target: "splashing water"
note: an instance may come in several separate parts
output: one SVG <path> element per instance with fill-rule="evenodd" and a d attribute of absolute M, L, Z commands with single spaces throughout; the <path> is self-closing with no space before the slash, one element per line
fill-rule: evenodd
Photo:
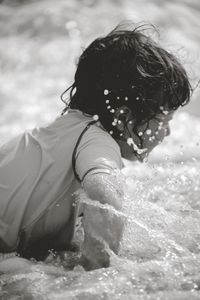
<path fill-rule="evenodd" d="M 45 262 L 24 261 L 13 254 L 0 256 L 0 299 L 59 299 L 94 300 L 103 299 L 141 300 L 172 299 L 200 299 L 200 247 L 200 201 L 199 197 L 200 183 L 199 141 L 200 127 L 200 120 L 183 113 L 175 116 L 172 135 L 168 141 L 154 150 L 148 164 L 138 164 L 128 165 L 124 171 L 126 178 L 126 196 L 124 200 L 122 213 L 126 218 L 126 225 L 118 257 L 110 251 L 110 267 L 87 272 L 79 265 L 80 255 L 79 247 L 75 247 L 68 251 L 58 254 L 51 252 Z M 199 72 L 199 1 L 114 1 L 68 1 L 60 0 L 58 6 L 56 0 L 45 1 L 37 1 L 21 7 L 1 7 L 1 75 L 1 97 L 0 144 L 26 128 L 32 128 L 41 121 L 50 122 L 60 109 L 57 99 L 66 86 L 66 78 L 70 84 L 74 57 L 78 55 L 80 46 L 87 40 L 109 30 L 122 19 L 128 17 L 137 21 L 136 12 L 140 12 L 143 18 L 164 28 L 164 40 L 171 41 L 172 48 L 175 40 L 195 54 L 191 60 L 189 52 L 189 61 Z M 80 225 L 75 238 L 76 244 L 80 245 L 84 236 Z M 198 100 L 192 112 L 198 112 Z M 110 210 L 105 205 L 105 213 Z M 115 211 L 110 211 L 111 215 L 115 215 Z M 196 92 L 196 100 L 200 96 Z"/>
<path fill-rule="evenodd" d="M 126 225 L 118 256 L 110 252 L 110 267 L 86 272 L 79 264 L 80 250 L 70 251 L 55 256 L 51 254 L 45 262 L 41 263 L 30 262 L 23 267 L 19 262 L 14 271 L 1 275 L 1 287 L 0 294 L 3 299 L 16 299 L 17 295 L 22 295 L 31 299 L 65 299 L 199 299 L 200 279 L 199 275 L 200 271 L 200 202 L 199 198 L 200 182 L 200 162 L 192 162 L 185 164 L 169 162 L 171 163 L 149 164 L 126 168 L 127 173 L 126 178 L 127 191 L 121 215 L 126 216 Z M 104 213 L 110 213 L 112 219 L 116 212 L 108 206 L 95 204 L 98 209 L 104 209 Z M 91 204 L 89 199 L 81 195 L 83 202 Z M 4 264 L 9 263 L 9 258 L 3 260 Z M 80 233 L 78 239 L 80 240 Z"/>

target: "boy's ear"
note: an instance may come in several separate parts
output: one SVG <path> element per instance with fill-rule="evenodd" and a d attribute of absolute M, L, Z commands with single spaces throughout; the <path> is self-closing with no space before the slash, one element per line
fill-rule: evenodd
<path fill-rule="evenodd" d="M 125 130 L 125 126 L 129 120 L 133 119 L 132 113 L 130 108 L 126 106 L 122 106 L 118 108 L 117 108 L 114 115 L 114 119 L 115 117 L 117 120 L 116 128 L 121 132 L 123 132 Z"/>

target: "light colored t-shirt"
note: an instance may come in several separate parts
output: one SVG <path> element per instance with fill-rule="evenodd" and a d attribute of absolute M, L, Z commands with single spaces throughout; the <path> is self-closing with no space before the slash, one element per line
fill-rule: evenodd
<path fill-rule="evenodd" d="M 69 243 L 73 236 L 77 209 L 73 204 L 74 200 L 73 193 L 80 187 L 80 183 L 75 177 L 72 166 L 72 155 L 77 141 L 81 133 L 87 125 L 92 120 L 92 116 L 86 116 L 81 112 L 77 110 L 69 110 L 67 114 L 58 118 L 51 124 L 45 127 L 38 128 L 26 132 L 18 136 L 0 148 L 0 252 L 16 251 L 18 248 L 22 249 L 22 253 L 29 243 L 33 247 L 36 242 L 45 243 L 44 247 L 52 247 L 56 244 L 63 243 L 63 236 L 66 244 Z M 89 127 L 82 137 L 76 152 L 76 172 L 81 179 L 89 173 L 108 172 L 116 168 L 121 169 L 123 165 L 121 158 L 119 146 L 114 140 L 102 127 L 95 123 Z"/>

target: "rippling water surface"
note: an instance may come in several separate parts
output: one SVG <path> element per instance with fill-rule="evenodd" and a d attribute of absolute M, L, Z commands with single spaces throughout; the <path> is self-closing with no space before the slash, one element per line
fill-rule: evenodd
<path fill-rule="evenodd" d="M 126 196 L 123 206 L 123 212 L 127 220 L 119 255 L 112 255 L 110 267 L 86 272 L 78 263 L 80 251 L 69 251 L 56 256 L 50 254 L 47 260 L 42 263 L 30 262 L 22 266 L 20 261 L 15 261 L 16 269 L 12 264 L 12 258 L 1 257 L 1 266 L 12 265 L 12 272 L 0 275 L 0 299 L 127 299 L 186 299 L 200 299 L 200 199 L 199 195 L 200 185 L 200 148 L 199 92 L 198 88 L 187 110 L 177 113 L 171 125 L 172 135 L 152 153 L 148 163 L 143 164 L 126 162 L 124 173 L 126 181 Z M 0 77 L 1 87 L 0 144 L 23 130 L 44 122 L 49 122 L 63 109 L 58 99 L 61 92 L 73 79 L 74 61 L 80 52 L 80 47 L 86 44 L 98 34 L 107 32 L 121 20 L 127 18 L 150 21 L 160 26 L 163 44 L 177 50 L 194 83 L 199 79 L 199 60 L 198 56 L 200 36 L 199 29 L 199 19 L 200 5 L 198 1 L 67 1 L 48 1 L 28 1 L 22 6 L 13 6 L 14 1 L 5 1 L 0 7 Z M 76 241 L 81 241 L 81 228 L 77 233 Z M 5 2 L 13 4 L 6 7 Z"/>

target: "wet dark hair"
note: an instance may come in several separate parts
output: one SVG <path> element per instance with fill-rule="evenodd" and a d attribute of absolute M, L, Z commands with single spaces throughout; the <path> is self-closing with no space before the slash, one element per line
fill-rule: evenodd
<path fill-rule="evenodd" d="M 134 130 L 137 135 L 137 127 L 153 118 L 165 110 L 172 111 L 183 105 L 187 104 L 191 97 L 192 89 L 186 71 L 178 60 L 174 55 L 165 50 L 156 43 L 147 32 L 150 26 L 144 25 L 135 26 L 134 29 L 124 29 L 119 26 L 107 35 L 96 39 L 84 50 L 78 62 L 74 83 L 70 88 L 70 98 L 63 113 L 69 108 L 81 110 L 84 113 L 93 115 L 97 114 L 102 124 L 107 131 L 113 130 L 113 138 L 119 138 L 119 133 L 116 127 L 111 126 L 115 115 L 109 109 L 110 107 L 115 109 L 124 105 L 128 106 L 132 111 L 134 118 Z M 104 90 L 108 90 L 108 95 L 104 94 Z M 109 99 L 109 105 L 105 102 Z M 154 26 L 150 27 L 154 30 Z"/>

